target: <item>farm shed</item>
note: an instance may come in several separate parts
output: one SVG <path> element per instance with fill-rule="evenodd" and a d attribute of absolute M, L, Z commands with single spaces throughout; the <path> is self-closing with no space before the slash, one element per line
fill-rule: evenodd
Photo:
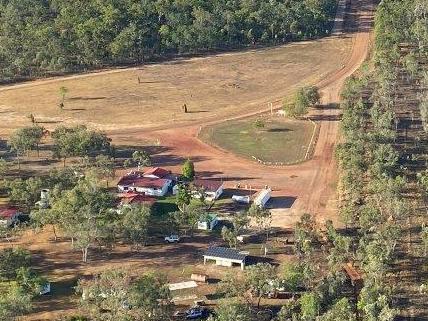
<path fill-rule="evenodd" d="M 245 204 L 249 204 L 250 202 L 250 196 L 245 196 L 233 195 L 232 198 L 233 201 L 237 203 Z"/>
<path fill-rule="evenodd" d="M 216 180 L 197 179 L 193 181 L 193 188 L 192 193 L 193 197 L 198 198 L 202 197 L 199 195 L 203 192 L 206 199 L 210 201 L 215 200 L 217 200 L 223 193 L 224 187 L 223 182 Z"/>
<path fill-rule="evenodd" d="M 196 281 L 194 282 L 198 282 L 207 283 L 208 281 L 208 275 L 204 274 L 198 274 L 194 273 L 192 274 L 191 275 L 191 280 Z"/>
<path fill-rule="evenodd" d="M 201 230 L 208 230 L 210 231 L 214 229 L 214 227 L 219 223 L 218 218 L 216 214 L 205 214 L 207 215 L 203 215 L 198 222 L 198 229 Z"/>
<path fill-rule="evenodd" d="M 203 256 L 205 265 L 208 260 L 213 260 L 217 263 L 215 264 L 221 266 L 231 267 L 235 265 L 240 265 L 242 270 L 245 268 L 247 255 L 235 249 L 226 248 L 222 247 L 212 247 L 207 250 Z"/>
<path fill-rule="evenodd" d="M 265 207 L 266 203 L 270 200 L 271 196 L 271 189 L 263 189 L 257 194 L 254 200 L 254 204 L 261 207 Z"/>

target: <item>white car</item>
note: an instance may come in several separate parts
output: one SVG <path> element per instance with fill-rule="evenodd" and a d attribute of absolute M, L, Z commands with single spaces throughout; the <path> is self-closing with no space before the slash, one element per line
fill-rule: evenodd
<path fill-rule="evenodd" d="M 39 294 L 40 295 L 46 295 L 51 293 L 51 285 L 49 282 L 45 284 L 41 287 Z"/>
<path fill-rule="evenodd" d="M 169 236 L 168 236 L 164 238 L 165 242 L 170 243 L 178 243 L 180 241 L 180 237 L 177 235 L 171 235 Z"/>

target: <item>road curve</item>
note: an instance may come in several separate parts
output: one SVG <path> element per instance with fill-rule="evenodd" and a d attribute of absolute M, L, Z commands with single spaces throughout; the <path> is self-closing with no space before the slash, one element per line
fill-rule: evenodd
<path fill-rule="evenodd" d="M 278 209 L 273 209 L 273 225 L 283 227 L 292 226 L 304 212 L 314 213 L 320 222 L 329 218 L 338 223 L 335 203 L 337 172 L 334 151 L 339 134 L 339 127 L 340 109 L 328 107 L 340 103 L 340 92 L 345 80 L 359 68 L 368 55 L 374 6 L 372 0 L 353 0 L 348 16 L 354 28 L 345 32 L 343 36 L 352 37 L 353 46 L 348 59 L 343 68 L 335 72 L 317 84 L 322 93 L 322 103 L 324 107 L 312 113 L 311 117 L 319 119 L 320 129 L 318 140 L 312 160 L 299 164 L 283 167 L 274 167 L 264 166 L 248 160 L 243 159 L 231 153 L 208 145 L 198 140 L 197 136 L 201 125 L 154 130 L 143 130 L 139 133 L 131 133 L 145 139 L 159 140 L 166 151 L 157 156 L 156 160 L 162 165 L 168 166 L 171 159 L 191 157 L 195 160 L 197 171 L 203 175 L 210 177 L 218 176 L 225 180 L 227 185 L 232 186 L 239 182 L 241 186 L 250 185 L 254 187 L 269 185 L 274 188 L 275 203 L 278 203 Z M 285 210 L 283 205 L 292 206 Z M 214 122 L 226 121 L 222 119 Z M 238 118 L 250 116 L 244 115 Z"/>
<path fill-rule="evenodd" d="M 278 209 L 273 209 L 274 216 L 273 225 L 285 227 L 290 226 L 305 212 L 316 214 L 319 220 L 330 219 L 336 220 L 335 194 L 336 164 L 333 157 L 335 145 L 339 134 L 339 124 L 340 110 L 326 107 L 313 112 L 311 116 L 319 120 L 320 130 L 318 139 L 313 158 L 305 163 L 283 167 L 268 167 L 239 157 L 233 154 L 208 145 L 196 138 L 201 127 L 218 122 L 222 122 L 229 119 L 221 119 L 196 125 L 174 124 L 174 128 L 163 126 L 157 129 L 134 129 L 114 131 L 108 134 L 125 137 L 130 136 L 136 138 L 158 140 L 165 151 L 156 156 L 157 164 L 178 170 L 177 165 L 172 165 L 171 160 L 180 160 L 190 157 L 196 161 L 197 171 L 203 175 L 211 177 L 218 176 L 225 180 L 227 185 L 232 186 L 238 183 L 255 187 L 269 185 L 274 188 L 274 195 L 278 203 Z M 341 34 L 343 11 L 339 8 L 333 32 L 333 37 L 352 37 L 352 48 L 347 61 L 341 69 L 332 73 L 315 85 L 321 89 L 323 106 L 330 106 L 339 103 L 339 94 L 346 78 L 356 71 L 367 57 L 369 47 L 374 5 L 372 0 L 340 0 L 339 4 L 343 6 L 347 1 L 351 1 L 348 17 L 353 27 Z M 26 83 L 0 87 L 0 92 L 17 88 L 35 86 L 67 79 L 95 77 L 101 74 L 124 72 L 137 69 L 130 68 L 107 70 L 94 73 L 40 80 Z M 231 118 L 233 119 L 246 117 L 262 113 L 258 111 L 253 113 Z M 280 108 L 282 103 L 278 101 L 274 107 Z M 284 210 L 284 204 L 290 207 Z"/>

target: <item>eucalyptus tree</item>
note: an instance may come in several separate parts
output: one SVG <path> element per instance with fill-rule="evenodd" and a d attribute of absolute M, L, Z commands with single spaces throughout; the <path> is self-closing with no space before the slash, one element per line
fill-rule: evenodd
<path fill-rule="evenodd" d="M 20 170 L 20 157 L 24 154 L 29 154 L 30 151 L 36 149 L 38 152 L 40 143 L 43 136 L 43 128 L 39 126 L 29 126 L 31 127 L 26 127 L 15 130 L 10 137 L 8 143 L 12 151 L 16 153 L 18 164 Z"/>
<path fill-rule="evenodd" d="M 147 242 L 148 233 L 151 215 L 151 211 L 150 208 L 144 205 L 133 205 L 129 206 L 125 206 L 122 210 L 121 214 L 123 217 L 121 220 L 121 227 L 124 238 L 134 248 L 138 249 L 142 246 L 145 246 Z"/>

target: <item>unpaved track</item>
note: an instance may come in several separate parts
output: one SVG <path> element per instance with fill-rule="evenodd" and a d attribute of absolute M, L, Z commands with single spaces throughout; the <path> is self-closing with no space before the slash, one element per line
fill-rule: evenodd
<path fill-rule="evenodd" d="M 195 160 L 197 171 L 202 175 L 208 177 L 222 177 L 228 186 L 235 186 L 238 182 L 241 186 L 250 185 L 256 189 L 269 184 L 274 190 L 274 204 L 278 209 L 273 209 L 274 216 L 273 225 L 286 227 L 291 225 L 305 212 L 316 214 L 320 221 L 330 218 L 336 221 L 335 193 L 336 165 L 333 156 L 335 145 L 338 137 L 340 110 L 325 107 L 313 112 L 311 117 L 320 122 L 320 132 L 313 158 L 307 162 L 286 167 L 267 167 L 205 144 L 196 137 L 201 127 L 228 120 L 260 114 L 260 111 L 227 119 L 223 118 L 190 126 L 183 123 L 175 123 L 172 129 L 170 125 L 160 124 L 158 128 L 139 128 L 111 130 L 108 134 L 115 140 L 125 143 L 138 140 L 147 141 L 158 141 L 163 149 L 161 153 L 155 156 L 156 163 L 178 171 L 181 161 L 189 157 Z M 340 70 L 332 72 L 316 85 L 322 90 L 324 106 L 339 103 L 339 93 L 345 79 L 357 70 L 366 57 L 368 52 L 370 39 L 371 23 L 373 16 L 373 0 L 348 0 L 352 3 L 346 24 L 351 26 L 340 36 L 340 23 L 335 24 L 334 37 L 351 37 L 353 45 L 348 60 Z M 64 79 L 69 79 L 93 77 L 103 74 L 126 72 L 138 68 L 126 68 L 45 80 L 41 80 L 12 86 L 0 87 L 0 92 L 23 87 L 40 85 Z M 274 108 L 280 108 L 281 102 L 275 102 Z M 284 204 L 289 207 L 292 203 L 291 208 L 284 209 Z M 347 0 L 340 0 L 342 4 Z"/>
<path fill-rule="evenodd" d="M 161 146 L 165 147 L 166 151 L 157 156 L 160 165 L 168 165 L 169 160 L 189 157 L 195 159 L 197 172 L 206 177 L 222 177 L 230 188 L 239 182 L 243 186 L 248 185 L 259 188 L 265 185 L 273 186 L 274 192 L 274 203 L 279 209 L 273 209 L 273 225 L 284 227 L 292 226 L 298 219 L 303 212 L 314 213 L 319 221 L 330 219 L 337 222 L 337 213 L 335 204 L 337 171 L 334 156 L 335 145 L 338 139 L 340 110 L 334 108 L 326 107 L 339 103 L 339 94 L 345 80 L 357 70 L 367 57 L 370 40 L 371 23 L 374 7 L 371 0 L 352 0 L 350 12 L 348 16 L 349 22 L 353 27 L 342 35 L 353 38 L 353 44 L 349 59 L 342 69 L 334 73 L 316 85 L 321 88 L 324 107 L 314 112 L 311 117 L 320 122 L 320 132 L 313 158 L 309 161 L 299 164 L 280 168 L 264 166 L 238 157 L 225 151 L 217 149 L 198 140 L 197 136 L 201 126 L 209 125 L 209 123 L 186 127 L 177 126 L 171 129 L 132 131 L 127 134 L 145 139 L 158 140 Z M 292 203 L 291 209 L 284 209 L 282 205 Z"/>

